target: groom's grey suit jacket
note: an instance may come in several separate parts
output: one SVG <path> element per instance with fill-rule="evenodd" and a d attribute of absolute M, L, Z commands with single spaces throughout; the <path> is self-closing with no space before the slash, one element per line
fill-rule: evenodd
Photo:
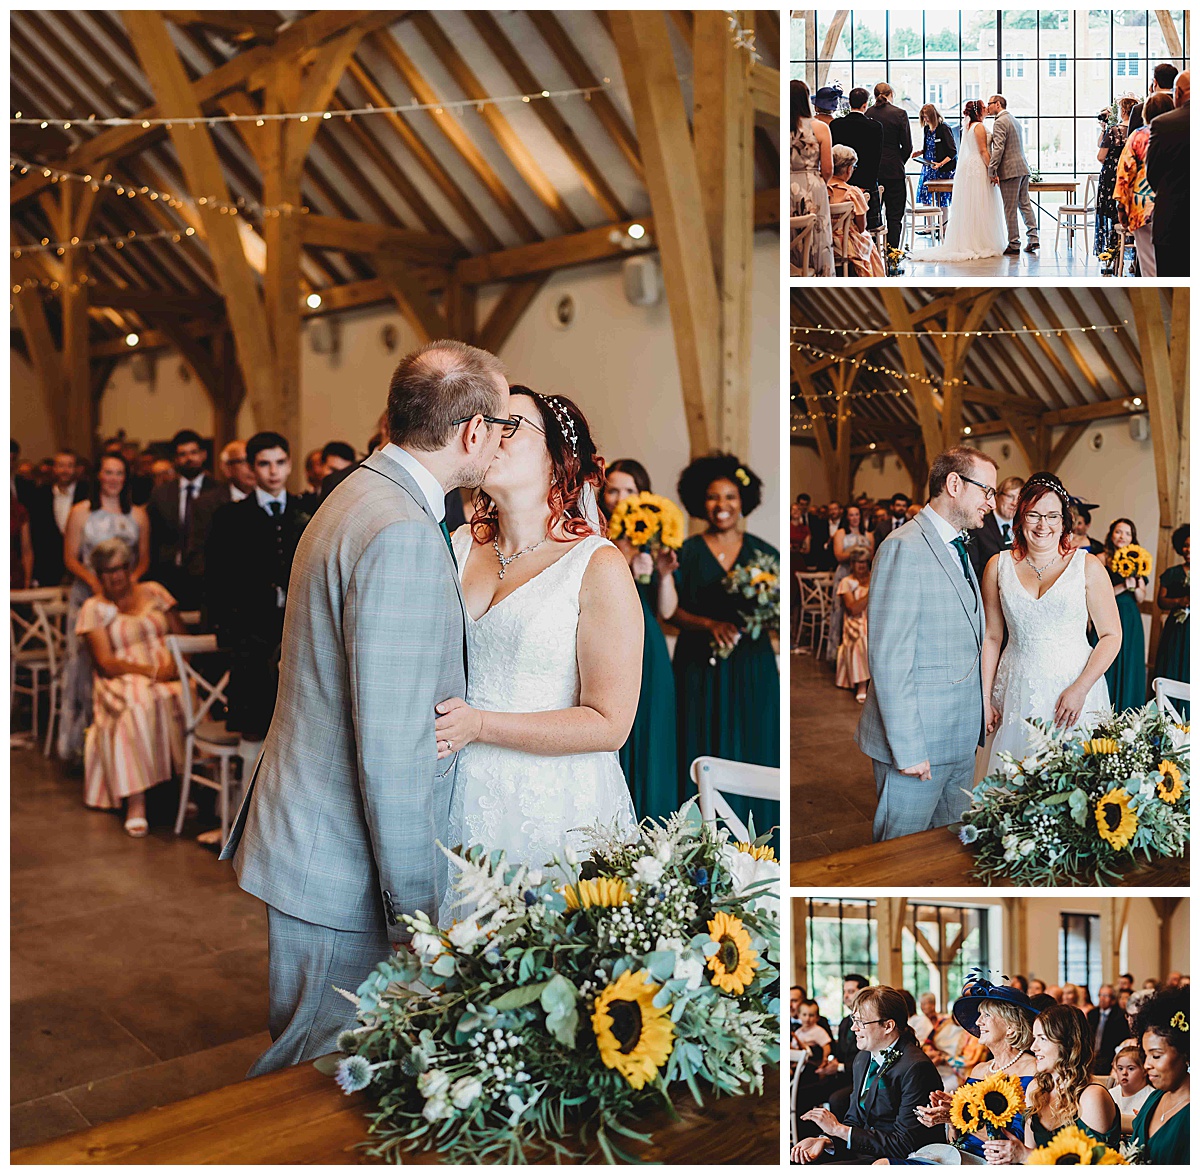
<path fill-rule="evenodd" d="M 464 605 L 452 556 L 415 480 L 396 461 L 376 451 L 328 496 L 300 539 L 289 583 L 277 704 L 261 757 L 221 859 L 232 857 L 241 887 L 294 918 L 343 931 L 386 930 L 393 942 L 408 939 L 398 915 L 421 909 L 434 918 L 446 884 L 446 862 L 434 841 L 446 843 L 457 756 L 436 760 L 435 704 L 466 693 Z"/>
<path fill-rule="evenodd" d="M 872 572 L 868 608 L 868 653 L 871 684 L 855 738 L 859 748 L 871 758 L 903 770 L 927 760 L 932 764 L 962 762 L 983 742 L 983 707 L 980 658 L 985 625 L 982 601 L 972 568 L 969 584 L 956 552 L 945 543 L 931 520 L 923 512 L 891 533 L 879 547 Z"/>
<path fill-rule="evenodd" d="M 1009 111 L 1005 110 L 994 118 L 989 155 L 989 175 L 1003 181 L 1029 175 L 1031 171 L 1024 153 L 1020 127 Z"/>

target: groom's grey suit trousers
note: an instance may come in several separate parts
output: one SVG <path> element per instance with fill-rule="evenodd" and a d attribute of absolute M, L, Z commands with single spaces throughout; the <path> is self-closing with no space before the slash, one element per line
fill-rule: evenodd
<path fill-rule="evenodd" d="M 456 569 L 436 519 L 412 475 L 383 451 L 376 451 L 328 495 L 307 527 L 296 550 L 287 595 L 277 704 L 264 746 L 222 858 L 232 857 L 241 887 L 270 907 L 271 1033 L 281 1041 L 257 1064 L 256 1072 L 287 1063 L 334 1036 L 342 1014 L 332 981 L 353 991 L 388 952 L 387 942 L 405 942 L 410 935 L 400 917 L 421 910 L 435 918 L 447 884 L 447 863 L 436 842 L 447 844 L 457 758 L 436 760 L 435 704 L 466 693 L 464 608 Z"/>

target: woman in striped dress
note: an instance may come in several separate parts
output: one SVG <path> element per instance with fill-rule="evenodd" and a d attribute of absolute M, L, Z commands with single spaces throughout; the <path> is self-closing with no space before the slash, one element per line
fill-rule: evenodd
<path fill-rule="evenodd" d="M 137 556 L 125 541 L 117 537 L 98 544 L 90 559 L 104 594 L 90 597 L 82 604 L 75 631 L 88 642 L 95 669 L 93 688 L 94 717 L 84 742 L 85 804 L 91 808 L 116 809 L 126 800 L 125 831 L 132 837 L 146 836 L 145 792 L 156 784 L 171 778 L 182 759 L 181 687 L 165 638 L 168 632 L 184 632 L 171 595 L 157 582 L 137 583 L 131 576 Z"/>

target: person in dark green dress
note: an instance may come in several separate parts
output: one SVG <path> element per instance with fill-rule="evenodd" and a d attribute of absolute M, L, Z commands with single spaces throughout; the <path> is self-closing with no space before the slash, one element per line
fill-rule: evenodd
<path fill-rule="evenodd" d="M 1072 1125 L 1115 1150 L 1119 1146 L 1121 1126 L 1119 1110 L 1105 1087 L 1090 1083 L 1095 1050 L 1093 1035 L 1081 1009 L 1060 1003 L 1044 1010 L 1034 1021 L 1032 1051 L 1036 1061 L 1036 1074 L 1028 1089 L 1028 1111 L 1025 1117 L 1025 1142 L 1012 1137 L 984 1142 L 984 1156 L 989 1164 L 1024 1164 L 1033 1150 L 1048 1144 L 1062 1127 Z"/>
<path fill-rule="evenodd" d="M 1161 990 L 1139 1008 L 1134 1027 L 1146 1056 L 1145 1068 L 1148 1080 L 1154 1089 L 1134 1121 L 1132 1139 L 1143 1148 L 1139 1163 L 1188 1165 L 1190 1158 L 1190 989 L 1169 987 Z"/>
<path fill-rule="evenodd" d="M 777 548 L 742 530 L 742 521 L 761 501 L 762 481 L 732 454 L 717 454 L 693 461 L 682 473 L 678 485 L 679 498 L 690 515 L 706 523 L 704 532 L 686 540 L 679 554 L 679 567 L 675 574 L 680 605 L 672 618 L 680 629 L 673 660 L 677 698 L 679 753 L 679 803 L 696 794 L 689 772 L 693 760 L 702 754 L 768 766 L 779 767 L 780 714 L 778 665 L 767 633 L 752 640 L 741 631 L 738 601 L 724 589 L 725 578 L 734 567 L 747 565 L 761 552 L 778 558 Z M 776 828 L 771 844 L 778 848 L 779 803 L 729 796 L 730 807 L 745 822 L 752 813 L 756 836 Z M 715 647 L 732 650 L 726 658 L 715 655 Z"/>
<path fill-rule="evenodd" d="M 1184 563 L 1167 568 L 1161 575 L 1156 602 L 1159 609 L 1167 614 L 1163 624 L 1155 661 L 1154 678 L 1161 677 L 1183 682 L 1190 682 L 1190 626 L 1189 622 L 1190 602 L 1190 526 L 1186 524 L 1175 530 L 1172 536 L 1172 545 L 1177 554 L 1182 556 Z M 1175 703 L 1185 718 L 1188 713 L 1187 703 Z"/>
<path fill-rule="evenodd" d="M 1112 561 L 1118 549 L 1138 542 L 1135 524 L 1127 518 L 1118 518 L 1111 524 L 1105 541 L 1103 558 L 1113 584 L 1122 628 L 1122 643 L 1120 651 L 1105 674 L 1111 704 L 1117 713 L 1144 705 L 1146 696 L 1146 658 L 1145 633 L 1140 608 L 1148 594 L 1148 581 L 1143 577 L 1123 578 L 1112 570 Z"/>
<path fill-rule="evenodd" d="M 677 778 L 678 770 L 675 717 L 675 687 L 668 647 L 658 616 L 672 614 L 678 604 L 673 573 L 679 562 L 673 549 L 663 548 L 657 558 L 637 550 L 624 538 L 615 543 L 629 561 L 633 575 L 651 574 L 650 583 L 636 582 L 643 610 L 644 630 L 641 689 L 636 716 L 628 739 L 619 754 L 620 765 L 627 779 L 638 821 L 650 817 L 664 819 L 677 809 Z M 610 517 L 617 504 L 626 497 L 652 490 L 646 469 L 637 461 L 623 458 L 608 464 L 602 502 L 606 517 Z"/>

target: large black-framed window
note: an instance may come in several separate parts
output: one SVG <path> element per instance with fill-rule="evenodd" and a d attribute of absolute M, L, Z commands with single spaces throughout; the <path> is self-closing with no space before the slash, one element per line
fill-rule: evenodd
<path fill-rule="evenodd" d="M 835 1025 L 846 1012 L 842 1005 L 843 976 L 850 973 L 863 974 L 874 984 L 878 971 L 878 936 L 874 901 L 812 897 L 807 900 L 805 929 L 807 949 L 806 985 L 809 996 L 817 1000 L 822 1013 Z"/>
<path fill-rule="evenodd" d="M 907 909 L 902 941 L 904 986 L 918 999 L 924 992 L 931 992 L 937 997 L 939 1009 L 946 1010 L 961 993 L 967 973 L 974 967 L 989 968 L 989 909 L 982 907 L 919 903 L 910 899 Z"/>
<path fill-rule="evenodd" d="M 1044 179 L 1079 179 L 1098 172 L 1099 111 L 1128 93 L 1142 99 L 1148 91 L 1154 65 L 1166 61 L 1186 69 L 1190 11 L 1169 10 L 1183 53 L 1173 53 L 1154 10 L 908 10 L 850 11 L 828 56 L 821 53 L 839 10 L 795 10 L 792 20 L 791 77 L 840 84 L 846 94 L 856 84 L 871 90 L 876 82 L 887 80 L 913 121 L 914 151 L 923 142 L 917 115 L 922 105 L 931 100 L 958 135 L 963 103 L 976 98 L 986 101 L 993 93 L 1004 93 L 1010 111 L 1021 122 L 1029 164 Z M 815 39 L 806 27 L 814 13 Z M 908 170 L 918 174 L 921 163 L 914 161 Z M 819 61 L 830 66 L 819 77 Z"/>
<path fill-rule="evenodd" d="M 1061 912 L 1060 921 L 1059 982 L 1086 986 L 1094 1000 L 1100 986 L 1104 981 L 1101 953 L 1101 915 Z"/>

